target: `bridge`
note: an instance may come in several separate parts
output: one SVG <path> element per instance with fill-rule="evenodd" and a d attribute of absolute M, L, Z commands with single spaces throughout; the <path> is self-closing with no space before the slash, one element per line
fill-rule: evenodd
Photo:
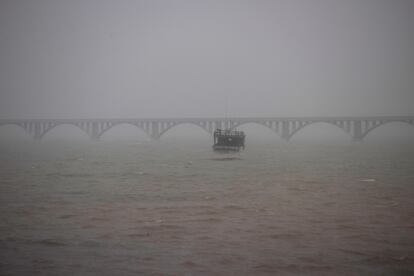
<path fill-rule="evenodd" d="M 55 127 L 65 124 L 76 126 L 89 135 L 90 139 L 97 140 L 106 132 L 117 125 L 124 124 L 131 124 L 141 129 L 153 140 L 157 140 L 168 131 L 176 126 L 183 124 L 192 124 L 201 128 L 212 135 L 215 129 L 220 128 L 227 128 L 234 129 L 248 123 L 253 123 L 265 126 L 277 134 L 283 139 L 288 141 L 298 132 L 305 127 L 315 123 L 325 123 L 333 125 L 339 128 L 349 135 L 355 141 L 362 141 L 369 132 L 385 124 L 392 122 L 400 122 L 409 124 L 414 126 L 414 116 L 378 116 L 376 117 L 275 117 L 241 118 L 151 118 L 143 119 L 30 119 L 0 120 L 0 126 L 5 125 L 16 125 L 22 128 L 31 136 L 35 139 L 39 140 Z"/>

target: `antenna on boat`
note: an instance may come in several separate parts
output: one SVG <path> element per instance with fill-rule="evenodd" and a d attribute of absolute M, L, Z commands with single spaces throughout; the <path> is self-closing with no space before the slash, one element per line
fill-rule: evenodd
<path fill-rule="evenodd" d="M 225 129 L 226 129 L 230 130 L 231 128 L 231 124 L 232 126 L 231 120 L 229 116 L 229 96 L 226 92 L 225 103 L 225 108 L 226 112 L 225 117 L 226 115 L 225 119 L 226 125 Z"/>
<path fill-rule="evenodd" d="M 225 100 L 225 118 L 227 121 L 228 117 L 228 96 L 226 93 Z"/>

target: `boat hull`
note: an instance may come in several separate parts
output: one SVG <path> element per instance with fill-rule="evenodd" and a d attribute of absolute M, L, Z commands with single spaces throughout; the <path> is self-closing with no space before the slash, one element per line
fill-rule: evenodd
<path fill-rule="evenodd" d="M 216 151 L 224 151 L 222 152 L 229 151 L 239 151 L 243 148 L 242 147 L 236 146 L 227 146 L 217 145 L 213 145 L 213 150 Z"/>

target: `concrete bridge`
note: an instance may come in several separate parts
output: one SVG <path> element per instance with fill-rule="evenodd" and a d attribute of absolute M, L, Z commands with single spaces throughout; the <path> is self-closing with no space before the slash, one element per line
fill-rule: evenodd
<path fill-rule="evenodd" d="M 106 132 L 117 125 L 124 124 L 131 124 L 141 129 L 153 140 L 157 140 L 165 133 L 174 127 L 183 124 L 194 124 L 212 135 L 215 128 L 228 128 L 233 129 L 248 123 L 253 123 L 265 126 L 273 131 L 283 139 L 288 141 L 298 132 L 305 127 L 313 124 L 322 122 L 333 125 L 341 129 L 351 137 L 355 141 L 362 141 L 368 133 L 378 127 L 391 122 L 400 122 L 409 124 L 414 126 L 414 116 L 384 116 L 382 117 L 272 117 L 250 118 L 164 118 L 142 119 L 30 119 L 8 120 L 0 120 L 0 126 L 5 125 L 16 125 L 21 127 L 30 135 L 35 139 L 39 140 L 54 128 L 60 125 L 67 124 L 76 126 L 89 135 L 91 139 L 98 140 Z"/>

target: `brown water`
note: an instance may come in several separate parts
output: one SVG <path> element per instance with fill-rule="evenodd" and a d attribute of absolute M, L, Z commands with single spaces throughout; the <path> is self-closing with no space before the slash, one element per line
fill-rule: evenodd
<path fill-rule="evenodd" d="M 141 143 L 111 142 L 44 142 L 38 143 L 2 143 L 0 150 L 0 275 L 360 275 L 414 275 L 414 145 L 354 144 L 349 145 L 262 144 L 249 145 L 241 154 L 224 155 L 211 152 L 210 144 L 184 141 L 169 141 Z"/>

